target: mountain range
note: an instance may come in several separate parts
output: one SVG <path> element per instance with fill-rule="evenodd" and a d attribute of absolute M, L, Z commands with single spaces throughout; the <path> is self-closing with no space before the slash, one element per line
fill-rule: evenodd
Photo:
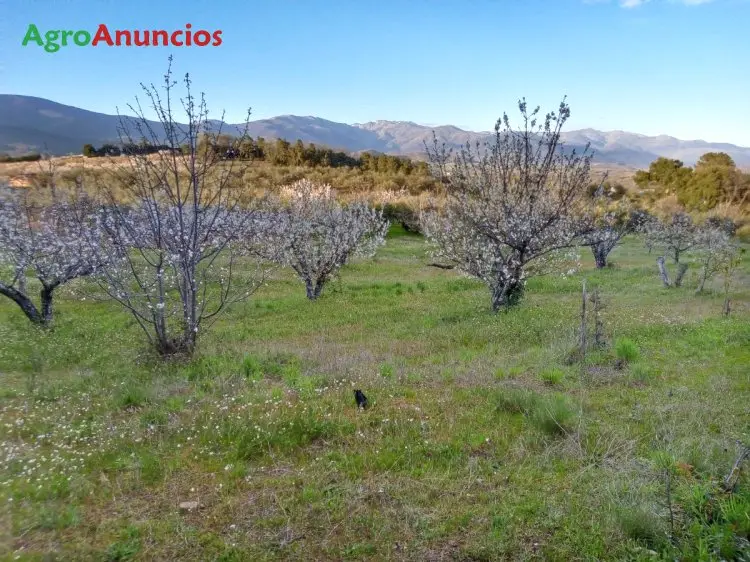
<path fill-rule="evenodd" d="M 417 157 L 424 154 L 424 141 L 431 142 L 433 130 L 438 138 L 453 146 L 487 140 L 491 133 L 467 131 L 450 125 L 431 127 L 404 121 L 376 121 L 358 124 L 339 123 L 318 117 L 284 115 L 249 122 L 249 134 L 255 137 L 261 136 L 267 139 L 283 138 L 292 142 L 299 139 L 307 143 L 313 143 L 351 152 L 373 151 Z M 16 155 L 43 150 L 58 155 L 71 153 L 80 154 L 83 145 L 89 143 L 98 146 L 107 142 L 117 142 L 118 116 L 99 113 L 32 96 L 0 94 L 0 152 Z M 688 165 L 693 165 L 702 154 L 714 151 L 727 152 L 741 168 L 750 166 L 750 148 L 726 143 L 711 143 L 700 140 L 681 140 L 667 135 L 649 136 L 621 131 L 604 132 L 592 129 L 581 129 L 562 133 L 566 146 L 581 147 L 589 143 L 596 152 L 595 159 L 596 163 L 632 167 L 645 167 L 659 156 L 680 159 Z"/>

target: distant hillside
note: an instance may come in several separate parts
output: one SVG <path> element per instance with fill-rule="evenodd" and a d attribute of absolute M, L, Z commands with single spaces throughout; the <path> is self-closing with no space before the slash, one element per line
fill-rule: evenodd
<path fill-rule="evenodd" d="M 562 139 L 568 146 L 581 148 L 589 142 L 596 153 L 596 161 L 603 164 L 616 164 L 632 167 L 647 167 L 652 161 L 661 156 L 679 159 L 692 166 L 705 152 L 718 151 L 725 152 L 731 155 L 739 167 L 750 166 L 750 148 L 724 143 L 710 143 L 700 140 L 686 141 L 663 135 L 654 137 L 620 131 L 603 132 L 592 129 L 563 132 Z M 401 153 L 419 152 L 424 150 L 424 141 L 431 143 L 433 130 L 440 139 L 453 146 L 487 140 L 494 133 L 465 131 L 453 126 L 428 127 L 409 122 L 378 121 L 355 125 L 372 132 L 392 145 L 398 146 Z"/>
<path fill-rule="evenodd" d="M 326 120 L 318 117 L 305 117 L 288 115 L 249 122 L 248 128 L 250 136 L 257 137 L 263 137 L 267 139 L 282 138 L 293 142 L 300 138 L 303 142 L 327 146 L 331 148 L 354 152 L 370 150 L 382 152 L 400 154 L 400 147 L 380 138 L 374 132 L 358 127 Z"/>
<path fill-rule="evenodd" d="M 0 95 L 0 152 L 17 154 L 34 150 L 38 151 L 46 149 L 54 154 L 79 153 L 84 143 L 91 142 L 103 143 L 117 141 L 117 117 L 93 112 L 35 97 L 10 95 Z"/>
<path fill-rule="evenodd" d="M 466 131 L 453 126 L 427 127 L 412 122 L 394 121 L 378 121 L 352 125 L 330 121 L 321 118 L 285 115 L 250 122 L 249 130 L 252 137 L 281 138 L 291 141 L 298 140 L 352 152 L 371 150 L 393 154 L 418 155 L 424 153 L 424 141 L 431 142 L 433 129 L 440 139 L 454 146 L 487 139 L 491 133 Z M 89 111 L 36 97 L 13 95 L 0 95 L 0 151 L 16 155 L 32 151 L 48 150 L 54 154 L 79 153 L 84 143 L 97 145 L 117 141 L 118 117 Z M 620 131 L 603 132 L 591 129 L 564 132 L 563 139 L 569 147 L 582 147 L 589 141 L 596 152 L 596 163 L 631 167 L 645 167 L 659 156 L 677 158 L 692 166 L 704 152 L 719 151 L 729 153 L 740 167 L 750 167 L 750 148 L 723 143 L 710 143 L 700 140 L 685 141 L 664 135 L 653 137 Z M 239 125 L 228 125 L 227 132 L 233 131 Z"/>

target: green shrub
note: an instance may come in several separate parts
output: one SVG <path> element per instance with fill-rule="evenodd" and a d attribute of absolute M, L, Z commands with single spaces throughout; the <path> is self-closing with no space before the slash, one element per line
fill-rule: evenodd
<path fill-rule="evenodd" d="M 262 362 L 256 357 L 252 355 L 246 354 L 244 355 L 241 367 L 242 374 L 247 378 L 251 380 L 259 380 L 263 378 L 264 371 Z"/>
<path fill-rule="evenodd" d="M 637 360 L 640 356 L 639 350 L 635 342 L 627 338 L 620 338 L 615 343 L 615 354 L 618 359 L 625 363 L 631 363 Z"/>
<path fill-rule="evenodd" d="M 546 370 L 541 373 L 540 377 L 544 383 L 551 386 L 560 384 L 565 377 L 565 373 L 563 370 L 556 368 Z"/>
<path fill-rule="evenodd" d="M 421 225 L 418 210 L 413 208 L 405 202 L 395 202 L 382 205 L 383 216 L 392 223 L 400 223 L 406 232 L 413 233 L 421 233 Z"/>

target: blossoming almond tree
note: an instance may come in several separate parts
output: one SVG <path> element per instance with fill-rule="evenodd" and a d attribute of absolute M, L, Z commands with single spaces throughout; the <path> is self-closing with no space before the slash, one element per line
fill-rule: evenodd
<path fill-rule="evenodd" d="M 446 187 L 447 202 L 444 213 L 424 213 L 425 233 L 436 246 L 438 256 L 454 263 L 458 269 L 485 282 L 490 290 L 493 311 L 515 305 L 522 296 L 526 280 L 534 275 L 560 270 L 569 256 L 564 251 L 574 246 L 579 230 L 580 203 L 589 184 L 591 154 L 586 147 L 580 156 L 575 150 L 565 151 L 561 145 L 560 132 L 570 115 L 569 106 L 563 101 L 557 111 L 538 119 L 539 107 L 529 114 L 525 100 L 520 100 L 519 107 L 523 123 L 519 130 L 512 128 L 507 114 L 497 121 L 493 140 L 482 147 L 479 143 L 474 147 L 468 144 L 454 155 L 435 139 L 432 147 L 427 147 L 429 159 Z"/>
<path fill-rule="evenodd" d="M 343 206 L 336 199 L 334 190 L 328 185 L 319 185 L 304 179 L 282 189 L 278 207 L 282 226 L 278 231 L 280 244 L 283 248 L 280 258 L 283 264 L 291 266 L 305 284 L 307 297 L 313 301 L 319 297 L 326 282 L 353 256 L 368 257 L 374 254 L 377 248 L 384 243 L 389 224 L 380 212 L 360 201 Z"/>
<path fill-rule="evenodd" d="M 31 322 L 47 327 L 53 321 L 53 296 L 56 289 L 76 278 L 91 275 L 101 263 L 100 257 L 93 252 L 88 242 L 96 237 L 97 229 L 91 215 L 91 207 L 85 199 L 72 197 L 50 192 L 46 194 L 52 197 L 52 201 L 34 202 L 27 191 L 7 188 L 0 193 L 0 292 L 18 305 Z M 35 304 L 25 278 L 30 271 L 41 287 L 39 307 Z"/>
<path fill-rule="evenodd" d="M 143 87 L 158 124 L 150 121 L 139 103 L 130 107 L 136 118 L 121 118 L 121 140 L 129 146 L 144 144 L 169 147 L 154 154 L 132 149 L 126 153 L 127 166 L 118 169 L 114 181 L 103 185 L 101 191 L 107 204 L 100 212 L 99 222 L 109 238 L 99 250 L 112 258 L 97 278 L 108 295 L 131 313 L 161 355 L 190 354 L 194 351 L 199 331 L 212 323 L 228 304 L 248 297 L 262 284 L 271 267 L 267 262 L 249 258 L 257 257 L 273 215 L 260 213 L 256 200 L 245 196 L 239 181 L 242 172 L 236 159 L 226 159 L 217 151 L 199 149 L 199 141 L 214 143 L 222 131 L 209 119 L 205 98 L 193 96 L 189 75 L 184 78 L 185 96 L 179 103 L 174 92 L 171 64 L 164 78 L 163 95 L 155 86 Z M 231 149 L 237 148 L 247 137 L 246 129 L 229 139 Z M 180 107 L 185 124 L 178 123 L 176 107 Z M 237 271 L 240 260 L 244 260 L 241 279 Z"/>
<path fill-rule="evenodd" d="M 703 292 L 706 282 L 717 273 L 725 271 L 728 267 L 740 254 L 740 248 L 738 244 L 734 243 L 726 229 L 706 224 L 699 229 L 696 235 L 696 252 L 701 269 L 699 280 L 696 293 Z"/>
<path fill-rule="evenodd" d="M 650 246 L 660 248 L 672 257 L 675 264 L 679 264 L 680 257 L 686 252 L 694 248 L 698 241 L 699 228 L 688 213 L 679 212 L 674 214 L 667 221 L 654 221 L 648 222 L 646 232 L 647 242 Z"/>
<path fill-rule="evenodd" d="M 585 225 L 581 237 L 583 245 L 590 247 L 594 258 L 596 267 L 600 269 L 607 266 L 609 255 L 625 236 L 635 231 L 637 226 L 637 216 L 633 215 L 631 205 L 624 199 L 615 202 L 603 194 L 597 194 L 584 215 L 583 221 Z"/>

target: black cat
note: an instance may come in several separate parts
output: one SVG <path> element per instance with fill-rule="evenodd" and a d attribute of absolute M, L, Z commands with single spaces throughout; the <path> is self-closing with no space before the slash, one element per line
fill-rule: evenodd
<path fill-rule="evenodd" d="M 361 390 L 358 389 L 354 391 L 355 398 L 358 408 L 364 409 L 368 407 L 369 403 L 367 398 Z"/>

